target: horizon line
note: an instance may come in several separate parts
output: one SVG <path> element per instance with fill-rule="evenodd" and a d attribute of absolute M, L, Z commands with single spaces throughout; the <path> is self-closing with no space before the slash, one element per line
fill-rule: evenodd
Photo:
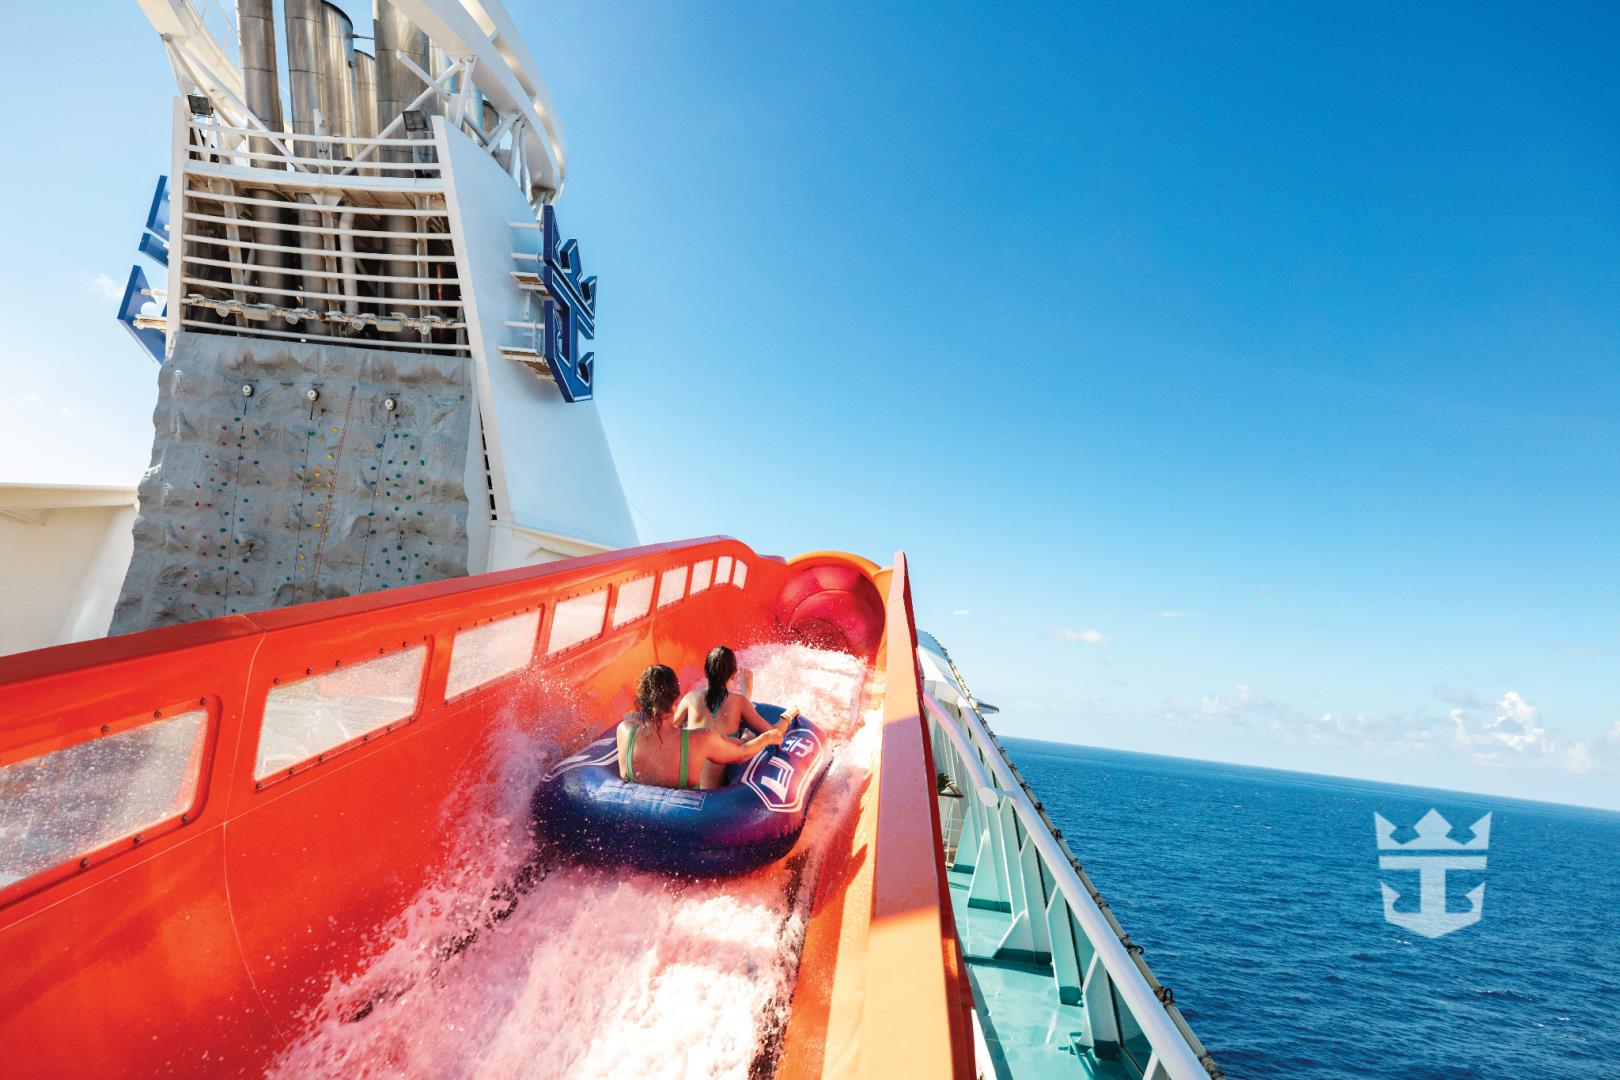
<path fill-rule="evenodd" d="M 1254 764 L 1250 762 L 1210 758 L 1199 758 L 1083 743 L 998 733 L 1000 739 L 1111 752 L 1174 761 L 1230 766 L 1258 771 L 1324 779 L 1370 783 L 1416 791 L 1461 795 L 1479 799 L 1498 799 L 1535 806 L 1585 810 L 1620 817 L 1620 806 L 1610 807 L 1536 799 L 1494 793 L 1426 786 L 1355 775 L 1320 772 Z"/>

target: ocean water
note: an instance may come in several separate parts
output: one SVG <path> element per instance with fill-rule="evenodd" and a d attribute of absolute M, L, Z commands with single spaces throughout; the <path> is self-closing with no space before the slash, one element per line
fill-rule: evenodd
<path fill-rule="evenodd" d="M 1097 886 L 1202 1040 L 1230 1077 L 1620 1077 L 1620 813 L 1013 739 L 1007 750 Z M 1466 908 L 1465 892 L 1481 882 L 1486 885 L 1481 921 L 1440 938 L 1424 938 L 1385 921 L 1379 880 L 1403 893 L 1397 911 L 1417 907 L 1417 874 L 1379 870 L 1373 813 L 1408 827 L 1433 807 L 1453 824 L 1458 841 L 1482 814 L 1493 814 L 1486 870 L 1449 875 L 1450 910 Z"/>

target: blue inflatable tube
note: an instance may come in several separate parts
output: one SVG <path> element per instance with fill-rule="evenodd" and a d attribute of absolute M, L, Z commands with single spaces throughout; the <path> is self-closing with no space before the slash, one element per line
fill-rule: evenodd
<path fill-rule="evenodd" d="M 725 876 L 744 872 L 785 856 L 799 837 L 810 805 L 831 762 L 831 747 L 821 730 L 801 716 L 794 721 L 780 744 L 727 771 L 727 785 L 709 790 L 680 790 L 621 781 L 615 726 L 585 748 L 545 770 L 534 796 L 533 809 L 544 832 L 583 859 L 678 875 Z M 763 718 L 775 722 L 785 710 L 762 704 L 757 707 Z"/>

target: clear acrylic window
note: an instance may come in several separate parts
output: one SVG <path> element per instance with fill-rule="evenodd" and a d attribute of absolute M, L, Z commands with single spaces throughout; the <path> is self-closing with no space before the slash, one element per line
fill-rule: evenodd
<path fill-rule="evenodd" d="M 447 699 L 469 691 L 527 666 L 532 659 L 541 615 L 539 609 L 496 620 L 486 625 L 458 631 L 453 641 L 446 691 Z"/>
<path fill-rule="evenodd" d="M 608 594 L 606 588 L 559 602 L 555 608 L 547 653 L 555 653 L 601 635 L 606 614 Z"/>
<path fill-rule="evenodd" d="M 419 644 L 401 652 L 350 665 L 272 689 L 266 699 L 254 773 L 257 779 L 263 779 L 351 741 L 415 714 L 428 647 Z"/>
<path fill-rule="evenodd" d="M 651 607 L 655 578 L 650 575 L 627 582 L 620 586 L 613 609 L 612 625 L 616 628 L 647 614 Z"/>
<path fill-rule="evenodd" d="M 196 800 L 206 742 L 207 711 L 198 709 L 0 767 L 0 888 L 184 813 Z"/>
<path fill-rule="evenodd" d="M 683 565 L 666 571 L 661 575 L 658 599 L 658 607 L 665 607 L 680 600 L 684 595 L 686 581 L 687 567 Z"/>

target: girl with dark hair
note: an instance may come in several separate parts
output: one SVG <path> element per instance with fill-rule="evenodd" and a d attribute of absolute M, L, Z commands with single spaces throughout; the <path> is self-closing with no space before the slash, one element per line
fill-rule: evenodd
<path fill-rule="evenodd" d="M 690 730 L 675 724 L 675 707 L 679 693 L 678 678 L 670 667 L 656 663 L 646 668 L 638 680 L 635 696 L 637 710 L 626 715 L 618 727 L 617 736 L 621 778 L 628 782 L 675 788 L 715 787 L 723 781 L 725 767 L 749 759 L 765 749 L 781 742 L 783 731 L 773 730 L 746 744 L 703 730 Z"/>
<path fill-rule="evenodd" d="M 774 725 L 763 719 L 751 700 L 752 674 L 748 669 L 739 667 L 734 650 L 720 644 L 707 654 L 704 665 L 705 681 L 688 692 L 676 708 L 675 723 L 678 728 L 706 731 L 742 745 L 751 745 L 755 737 L 775 733 L 777 742 L 799 714 L 797 709 L 790 710 Z M 703 772 L 704 787 L 719 786 L 723 781 L 724 765 L 717 765 Z"/>

